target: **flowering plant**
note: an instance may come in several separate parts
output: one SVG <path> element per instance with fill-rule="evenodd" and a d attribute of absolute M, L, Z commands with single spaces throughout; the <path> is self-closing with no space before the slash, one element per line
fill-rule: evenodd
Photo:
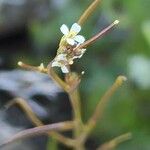
<path fill-rule="evenodd" d="M 59 46 L 59 48 L 57 52 L 57 56 L 54 59 L 52 63 L 52 67 L 59 66 L 57 67 L 61 67 L 62 72 L 65 73 L 69 73 L 69 69 L 68 66 L 73 64 L 74 63 L 73 60 L 77 58 L 81 58 L 84 53 L 87 50 L 83 48 L 81 49 L 76 48 L 83 43 L 84 43 L 85 39 L 83 36 L 79 35 L 77 35 L 80 31 L 81 30 L 81 26 L 79 24 L 75 23 L 74 23 L 69 31 L 68 27 L 64 24 L 60 27 L 61 32 L 65 35 L 61 38 L 61 40 Z"/>
<path fill-rule="evenodd" d="M 87 46 L 91 44 L 101 37 L 108 31 L 120 22 L 116 20 L 111 24 L 100 32 L 88 40 L 85 41 L 84 36 L 77 34 L 81 31 L 81 27 L 86 20 L 93 12 L 98 5 L 101 0 L 94 0 L 93 2 L 86 10 L 77 22 L 73 24 L 70 30 L 64 23 L 60 28 L 61 32 L 63 33 L 63 37 L 61 38 L 55 58 L 50 62 L 46 69 L 42 63 L 37 67 L 26 64 L 22 62 L 18 62 L 18 65 L 26 69 L 37 71 L 48 74 L 69 96 L 73 111 L 73 121 L 67 121 L 48 125 L 44 125 L 41 120 L 39 120 L 30 107 L 26 102 L 26 101 L 21 98 L 17 98 L 12 102 L 19 104 L 24 110 L 30 119 L 35 125 L 41 127 L 37 127 L 23 131 L 17 134 L 13 137 L 9 139 L 3 145 L 7 144 L 16 140 L 30 136 L 47 133 L 50 136 L 54 138 L 65 145 L 76 150 L 85 150 L 85 143 L 91 132 L 95 127 L 97 122 L 101 117 L 108 102 L 110 98 L 114 93 L 122 84 L 126 79 L 126 77 L 122 76 L 117 77 L 116 81 L 114 83 L 108 90 L 101 99 L 96 108 L 93 114 L 86 123 L 83 122 L 81 112 L 81 108 L 79 91 L 79 87 L 81 80 L 81 74 L 76 73 L 71 70 L 70 66 L 73 65 L 75 59 L 82 57 L 86 50 Z M 121 142 L 130 138 L 132 134 L 128 133 L 115 138 L 109 142 L 107 142 L 97 148 L 97 150 L 110 150 L 117 146 Z M 74 135 L 70 138 L 65 136 L 60 133 L 62 131 L 72 130 Z M 54 70 L 55 67 L 60 67 L 62 72 L 64 76 L 64 79 L 60 78 Z"/>

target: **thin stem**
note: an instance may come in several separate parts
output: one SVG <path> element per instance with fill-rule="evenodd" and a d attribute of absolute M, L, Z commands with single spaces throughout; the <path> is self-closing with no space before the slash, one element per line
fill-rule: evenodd
<path fill-rule="evenodd" d="M 24 62 L 19 61 L 18 64 L 19 66 L 25 69 L 32 70 L 32 71 L 36 71 L 48 74 L 50 77 L 51 78 L 56 82 L 57 82 L 57 83 L 61 88 L 67 92 L 69 91 L 69 86 L 56 74 L 51 66 L 51 62 L 46 69 L 43 64 L 44 63 L 39 64 L 41 65 L 37 67 L 36 66 L 32 66 L 28 64 L 22 63 Z"/>
<path fill-rule="evenodd" d="M 76 89 L 70 93 L 69 94 L 70 99 L 73 109 L 75 126 L 75 135 L 73 136 L 78 137 L 79 136 L 82 128 L 82 124 L 81 113 L 81 107 L 79 94 L 78 89 Z"/>
<path fill-rule="evenodd" d="M 47 67 L 48 72 L 47 70 L 47 72 L 50 78 L 52 78 L 64 91 L 68 92 L 70 88 L 68 84 L 64 81 L 56 74 L 51 66 L 51 62 Z"/>
<path fill-rule="evenodd" d="M 68 92 L 70 99 L 73 109 L 74 121 L 75 125 L 74 130 L 74 138 L 76 141 L 76 143 L 74 145 L 74 149 L 77 150 L 82 150 L 86 149 L 84 147 L 84 142 L 80 141 L 79 138 L 83 130 L 83 124 L 81 114 L 81 106 L 80 101 L 81 103 L 78 89 L 77 87 L 75 90 L 70 92 L 69 94 Z"/>
<path fill-rule="evenodd" d="M 35 126 L 44 126 L 44 124 L 36 115 L 32 110 L 32 109 L 29 105 L 24 99 L 20 98 L 15 98 L 15 99 L 8 103 L 6 106 L 8 108 L 13 105 L 16 104 L 18 104 L 23 110 L 31 121 Z M 64 136 L 59 133 L 52 131 L 47 133 L 49 134 L 48 135 L 56 139 L 60 142 L 64 144 L 69 147 L 73 147 L 72 146 L 74 142 L 75 141 L 71 139 Z"/>
<path fill-rule="evenodd" d="M 81 133 L 81 124 L 82 126 L 81 116 L 80 103 L 79 94 L 77 88 L 77 86 L 74 87 L 76 88 L 71 88 L 69 84 L 68 84 L 60 78 L 59 77 L 54 71 L 52 67 L 51 66 L 51 62 L 47 67 L 47 73 L 61 88 L 68 93 L 72 104 L 74 116 L 75 123 L 75 127 L 74 131 L 75 137 L 79 136 L 79 133 Z M 27 69 L 39 71 L 37 68 L 38 67 L 35 67 L 25 64 L 21 62 L 17 63 L 22 67 Z M 67 141 L 71 147 L 72 145 L 76 146 L 76 144 L 74 144 L 74 140 L 70 139 L 71 140 L 64 139 L 66 140 L 62 140 L 66 142 Z M 57 137 L 61 138 L 59 139 L 65 138 L 60 135 L 55 137 L 59 138 Z M 79 147 L 84 147 L 80 144 L 81 146 Z"/>
<path fill-rule="evenodd" d="M 93 4 L 90 4 L 90 5 L 84 12 L 81 16 L 79 20 L 78 19 L 78 24 L 80 25 L 84 25 L 83 24 L 89 17 L 90 16 L 91 16 L 94 11 L 95 11 L 97 6 L 99 6 L 99 4 L 101 0 L 95 0 L 91 3 Z"/>
<path fill-rule="evenodd" d="M 35 126 L 43 126 L 43 124 L 41 120 L 39 119 L 38 118 L 34 112 L 33 113 L 32 109 L 27 102 L 23 99 L 19 97 L 17 98 L 16 98 L 9 102 L 5 107 L 8 108 L 15 104 L 19 105 L 25 113 L 27 116 Z"/>
<path fill-rule="evenodd" d="M 94 126 L 98 120 L 99 119 L 102 117 L 104 110 L 106 106 L 106 105 L 112 96 L 116 91 L 123 83 L 125 80 L 126 82 L 126 77 L 122 76 L 121 76 L 117 77 L 117 78 L 115 82 L 110 88 L 104 95 L 99 102 L 93 114 L 88 123 L 89 125 L 90 127 L 90 125 Z"/>
<path fill-rule="evenodd" d="M 119 144 L 132 138 L 132 134 L 131 133 L 128 133 L 121 135 L 115 138 L 108 142 L 104 143 L 104 144 L 99 146 L 96 150 L 112 150 L 119 145 Z"/>
<path fill-rule="evenodd" d="M 114 22 L 100 32 L 90 39 L 86 41 L 82 44 L 75 48 L 76 49 L 80 49 L 85 48 L 93 43 L 97 40 L 102 37 L 111 29 L 120 22 L 117 20 L 114 21 Z"/>
<path fill-rule="evenodd" d="M 116 80 L 113 85 L 109 88 L 101 99 L 96 107 L 96 108 L 93 114 L 89 120 L 86 126 L 85 127 L 85 132 L 84 130 L 82 137 L 81 135 L 81 139 L 85 140 L 88 136 L 94 127 L 95 127 L 98 120 L 101 119 L 102 116 L 106 106 L 112 96 L 116 91 L 123 83 L 123 82 L 127 80 L 126 77 L 122 76 L 118 76 Z"/>
<path fill-rule="evenodd" d="M 36 136 L 38 135 L 47 134 L 47 132 L 54 131 L 65 131 L 72 130 L 74 127 L 74 122 L 72 121 L 65 121 L 65 122 L 50 124 L 51 125 L 46 125 L 42 126 L 29 129 L 22 131 L 18 133 L 9 139 L 4 143 L 0 145 L 0 147 L 5 146 L 5 145 L 13 142 L 19 140 L 24 139 L 30 137 Z"/>
<path fill-rule="evenodd" d="M 18 63 L 19 66 L 25 69 L 32 70 L 33 71 L 37 71 L 43 73 L 47 73 L 47 69 L 44 67 L 43 63 L 39 64 L 41 65 L 37 67 L 36 66 L 32 66 L 24 63 L 20 61 Z"/>

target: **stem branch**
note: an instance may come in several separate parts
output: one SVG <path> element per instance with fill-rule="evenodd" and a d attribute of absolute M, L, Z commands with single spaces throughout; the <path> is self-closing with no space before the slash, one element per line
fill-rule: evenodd
<path fill-rule="evenodd" d="M 23 110 L 31 121 L 35 126 L 44 126 L 43 122 L 40 120 L 32 110 L 32 109 L 29 105 L 24 99 L 20 98 L 16 98 L 14 99 L 5 106 L 8 108 L 13 105 L 16 104 L 18 104 Z M 74 142 L 74 140 L 66 137 L 57 132 L 51 131 L 47 133 L 49 134 L 48 135 L 54 138 L 65 145 L 69 147 L 73 147 L 72 146 Z"/>
<path fill-rule="evenodd" d="M 47 72 L 50 78 L 52 78 L 64 91 L 68 92 L 70 88 L 68 84 L 59 77 L 55 72 L 51 66 L 51 62 L 47 67 L 48 72 Z"/>
<path fill-rule="evenodd" d="M 47 73 L 47 70 L 44 66 L 42 62 L 40 65 L 40 66 L 35 67 L 37 66 L 32 66 L 24 63 L 20 61 L 18 63 L 19 66 L 25 69 L 32 70 L 33 71 L 37 71 L 43 73 Z"/>
<path fill-rule="evenodd" d="M 86 139 L 94 127 L 95 127 L 98 120 L 101 119 L 102 116 L 105 109 L 106 105 L 112 96 L 116 91 L 123 83 L 123 82 L 127 80 L 126 77 L 122 76 L 118 76 L 116 80 L 113 85 L 109 88 L 101 99 L 96 107 L 96 108 L 93 114 L 89 120 L 86 126 L 85 125 L 85 130 L 80 138 L 84 140 L 86 140 Z"/>
<path fill-rule="evenodd" d="M 54 131 L 66 131 L 70 130 L 74 128 L 74 122 L 70 121 L 65 121 L 65 122 L 50 124 L 51 125 L 46 125 L 42 126 L 29 129 L 22 131 L 18 133 L 9 139 L 4 143 L 0 145 L 0 147 L 5 146 L 5 145 L 13 142 L 19 140 L 26 138 L 35 136 L 45 134 L 47 134 L 47 132 Z"/>
<path fill-rule="evenodd" d="M 78 22 L 79 25 L 83 25 L 83 23 L 90 17 L 88 16 L 92 16 L 91 15 L 96 9 L 96 8 L 101 0 L 95 0 L 91 3 L 93 4 L 90 4 L 90 5 L 84 12 L 79 19 Z"/>
<path fill-rule="evenodd" d="M 68 93 L 70 98 L 70 99 L 73 109 L 75 126 L 75 135 L 73 136 L 78 137 L 79 136 L 82 128 L 82 124 L 81 113 L 81 107 L 79 95 L 78 89 L 76 89 L 70 93 Z"/>
<path fill-rule="evenodd" d="M 128 133 L 121 135 L 115 138 L 110 141 L 103 144 L 96 149 L 97 150 L 112 150 L 116 147 L 121 143 L 127 140 L 131 139 L 132 135 L 131 133 Z"/>
<path fill-rule="evenodd" d="M 94 42 L 102 37 L 111 29 L 120 22 L 118 21 L 120 20 L 115 20 L 114 22 L 107 27 L 105 28 L 93 37 L 86 41 L 82 44 L 75 48 L 76 49 L 80 49 L 85 48 L 90 45 Z"/>

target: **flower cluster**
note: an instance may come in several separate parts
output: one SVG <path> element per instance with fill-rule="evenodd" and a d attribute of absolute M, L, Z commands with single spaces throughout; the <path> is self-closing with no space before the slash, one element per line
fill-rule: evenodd
<path fill-rule="evenodd" d="M 60 28 L 61 31 L 64 35 L 61 39 L 57 53 L 57 54 L 52 63 L 52 67 L 61 67 L 62 72 L 65 73 L 69 73 L 69 65 L 72 65 L 74 63 L 74 59 L 79 58 L 83 57 L 82 56 L 86 50 L 87 49 L 82 49 L 78 48 L 83 42 L 84 44 L 85 39 L 82 35 L 78 35 L 78 34 L 81 30 L 81 26 L 79 25 L 80 24 L 74 23 L 71 28 L 69 31 L 69 29 L 64 23 Z"/>

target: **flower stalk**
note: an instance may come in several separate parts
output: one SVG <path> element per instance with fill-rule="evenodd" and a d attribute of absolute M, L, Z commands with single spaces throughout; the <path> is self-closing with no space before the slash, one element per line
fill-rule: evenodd
<path fill-rule="evenodd" d="M 33 124 L 34 125 L 38 127 L 40 126 L 44 126 L 44 124 L 37 116 L 33 111 L 32 109 L 26 101 L 26 100 L 23 99 L 23 98 L 17 97 L 19 98 L 16 98 L 11 101 L 5 106 L 7 109 L 13 105 L 17 104 L 25 113 L 30 120 Z M 54 131 L 50 131 L 49 133 L 48 131 L 48 135 L 55 139 L 61 143 L 69 147 L 72 147 L 74 142 L 74 140 L 70 138 L 68 138 L 59 133 Z"/>
<path fill-rule="evenodd" d="M 93 37 L 82 44 L 78 47 L 76 48 L 82 49 L 80 48 L 85 48 L 93 43 L 97 40 L 101 38 L 109 31 L 111 30 L 109 29 L 111 29 L 120 22 L 118 21 L 120 20 L 115 20 L 114 22 L 104 29 L 97 34 Z"/>
<path fill-rule="evenodd" d="M 26 138 L 35 136 L 40 135 L 44 135 L 48 133 L 48 132 L 59 131 L 59 132 L 72 130 L 74 127 L 74 123 L 71 121 L 67 121 L 65 122 L 55 123 L 53 124 L 41 126 L 25 130 L 18 133 L 12 137 L 7 140 L 6 142 L 1 144 L 0 147 L 2 147 L 15 141 L 17 141 L 21 139 L 25 139 Z"/>
<path fill-rule="evenodd" d="M 79 93 L 78 89 L 73 90 L 75 91 L 69 93 L 69 97 L 72 104 L 73 110 L 74 115 L 73 113 L 74 118 L 75 126 L 74 136 L 75 138 L 79 136 L 82 130 L 83 126 L 83 124 L 81 116 L 81 106 L 80 102 Z"/>
<path fill-rule="evenodd" d="M 118 146 L 119 144 L 132 138 L 132 134 L 130 133 L 126 133 L 124 134 L 119 136 L 115 138 L 110 141 L 103 144 L 99 146 L 96 150 L 112 150 Z"/>
<path fill-rule="evenodd" d="M 91 132 L 95 127 L 97 123 L 97 121 L 99 121 L 103 115 L 105 109 L 107 104 L 112 96 L 116 91 L 123 83 L 123 82 L 127 80 L 125 76 L 118 76 L 116 80 L 112 86 L 107 90 L 103 97 L 102 97 L 97 105 L 95 110 L 93 114 L 86 124 L 83 132 L 80 138 L 81 140 L 85 141 L 88 137 Z"/>
<path fill-rule="evenodd" d="M 102 1 L 100 0 L 95 0 L 92 2 L 93 3 L 89 5 L 89 6 L 81 16 L 78 21 L 79 26 L 80 25 L 83 25 L 85 22 L 92 14 L 96 9 L 96 7 L 98 7 L 100 2 Z"/>
<path fill-rule="evenodd" d="M 48 74 L 47 73 L 47 69 L 45 68 L 43 63 L 42 63 L 38 66 L 37 67 L 26 64 L 21 61 L 19 61 L 18 64 L 19 66 L 25 69 L 39 72 L 44 73 Z"/>

